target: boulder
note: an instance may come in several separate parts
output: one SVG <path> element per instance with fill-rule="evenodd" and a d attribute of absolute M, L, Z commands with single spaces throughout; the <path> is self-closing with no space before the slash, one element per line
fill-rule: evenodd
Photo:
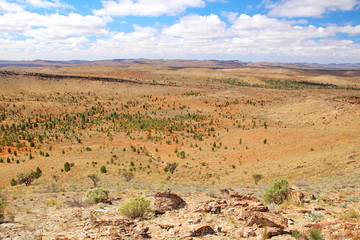
<path fill-rule="evenodd" d="M 190 230 L 190 237 L 199 237 L 207 235 L 214 235 L 215 233 L 214 229 L 212 228 L 208 225 L 199 225 L 201 226 L 196 226 L 191 229 Z"/>
<path fill-rule="evenodd" d="M 170 192 L 164 192 L 162 193 L 160 192 L 155 194 L 155 199 L 154 206 L 155 214 L 164 214 L 165 212 L 182 208 L 186 206 L 186 203 L 182 198 L 175 194 Z"/>
<path fill-rule="evenodd" d="M 228 206 L 226 200 L 211 200 L 203 202 L 202 202 L 196 207 L 195 212 L 204 212 L 208 213 L 219 214 L 220 213 L 222 208 L 224 208 Z"/>
<path fill-rule="evenodd" d="M 239 201 L 244 200 L 256 200 L 256 197 L 252 195 L 254 195 L 254 193 L 242 194 L 236 193 L 232 193 L 234 194 L 230 194 L 230 198 L 234 198 Z"/>
<path fill-rule="evenodd" d="M 266 238 L 270 238 L 276 236 L 286 234 L 290 234 L 290 231 L 286 228 L 267 227 L 266 226 L 265 236 Z"/>
<path fill-rule="evenodd" d="M 245 217 L 246 221 L 245 225 L 247 226 L 251 226 L 254 224 L 256 224 L 261 227 L 274 227 L 283 229 L 288 227 L 288 220 L 284 217 L 280 215 L 268 212 L 261 212 L 256 211 L 252 212 L 249 212 Z"/>
<path fill-rule="evenodd" d="M 287 199 L 295 203 L 301 204 L 304 203 L 305 194 L 303 192 L 296 190 L 292 188 L 290 188 L 287 193 Z"/>

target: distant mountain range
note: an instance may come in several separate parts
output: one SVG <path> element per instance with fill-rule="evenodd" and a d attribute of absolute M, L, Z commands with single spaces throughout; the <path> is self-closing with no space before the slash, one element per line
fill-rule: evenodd
<path fill-rule="evenodd" d="M 164 59 L 144 59 L 117 59 L 109 60 L 87 61 L 78 60 L 66 61 L 50 61 L 44 60 L 22 61 L 0 61 L 0 68 L 11 67 L 54 67 L 77 66 L 93 65 L 96 66 L 104 65 L 109 66 L 129 66 L 137 64 L 143 64 L 159 66 L 164 66 L 174 68 L 236 68 L 253 67 L 276 68 L 299 69 L 313 69 L 336 70 L 360 70 L 360 63 L 336 64 L 327 64 L 305 63 L 287 63 L 265 62 L 244 62 L 236 60 L 188 60 L 174 59 L 170 60 Z"/>

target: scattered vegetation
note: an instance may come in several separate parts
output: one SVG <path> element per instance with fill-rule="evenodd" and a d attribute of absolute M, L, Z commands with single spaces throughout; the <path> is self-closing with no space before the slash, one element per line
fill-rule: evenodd
<path fill-rule="evenodd" d="M 266 203 L 270 203 L 281 204 L 286 199 L 289 185 L 287 180 L 283 179 L 276 179 L 270 187 L 265 191 L 264 196 L 264 200 Z"/>
<path fill-rule="evenodd" d="M 252 176 L 256 185 L 257 185 L 259 181 L 263 179 L 263 175 L 261 174 L 253 174 L 253 176 Z"/>
<path fill-rule="evenodd" d="M 103 199 L 108 197 L 109 193 L 110 192 L 106 189 L 101 187 L 100 188 L 96 188 L 91 190 L 87 193 L 85 202 L 89 204 L 95 204 L 101 202 L 102 202 Z"/>
<path fill-rule="evenodd" d="M 90 174 L 89 173 L 88 178 L 90 178 L 93 183 L 94 187 L 96 188 L 98 186 L 98 182 L 100 181 L 99 177 L 95 174 Z"/>
<path fill-rule="evenodd" d="M 23 183 L 27 186 L 28 186 L 36 179 L 40 178 L 42 174 L 42 170 L 41 172 L 40 168 L 37 168 L 35 172 L 33 171 L 26 173 L 22 173 L 18 174 L 17 179 L 17 184 L 23 184 Z M 15 183 L 14 181 L 13 183 Z"/>
<path fill-rule="evenodd" d="M 321 230 L 316 228 L 312 228 L 312 230 L 311 228 L 308 235 L 309 239 L 318 240 L 324 240 L 324 237 L 322 235 Z"/>
<path fill-rule="evenodd" d="M 4 214 L 6 205 L 6 201 L 2 198 L 0 198 L 0 219 L 1 221 L 4 217 Z"/>
<path fill-rule="evenodd" d="M 148 200 L 141 196 L 138 196 L 134 198 L 125 203 L 119 210 L 121 215 L 125 216 L 129 218 L 134 219 L 139 218 L 144 216 L 144 214 L 150 211 L 150 200 Z"/>

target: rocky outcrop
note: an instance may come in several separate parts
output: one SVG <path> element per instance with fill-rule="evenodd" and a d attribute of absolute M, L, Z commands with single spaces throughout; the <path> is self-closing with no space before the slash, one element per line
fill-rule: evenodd
<path fill-rule="evenodd" d="M 226 200 L 210 200 L 201 203 L 196 207 L 195 212 L 204 212 L 208 213 L 219 214 L 221 211 L 221 209 L 227 207 L 228 205 Z"/>
<path fill-rule="evenodd" d="M 292 188 L 290 188 L 287 193 L 287 199 L 295 203 L 302 204 L 304 202 L 305 194 L 303 192 L 296 190 Z"/>
<path fill-rule="evenodd" d="M 155 214 L 164 214 L 165 212 L 182 208 L 186 206 L 186 203 L 182 198 L 175 194 L 170 192 L 164 192 L 162 193 L 160 192 L 155 194 L 155 199 L 154 206 Z"/>
<path fill-rule="evenodd" d="M 253 226 L 251 225 L 256 224 L 259 226 L 264 227 L 268 227 L 287 228 L 288 226 L 288 220 L 284 217 L 278 214 L 267 212 L 259 212 L 255 211 L 253 212 L 249 212 L 245 218 L 246 220 L 245 226 Z"/>
<path fill-rule="evenodd" d="M 199 237 L 207 235 L 214 235 L 215 233 L 214 229 L 212 228 L 208 225 L 201 225 L 199 226 L 195 226 L 190 229 L 190 237 Z"/>

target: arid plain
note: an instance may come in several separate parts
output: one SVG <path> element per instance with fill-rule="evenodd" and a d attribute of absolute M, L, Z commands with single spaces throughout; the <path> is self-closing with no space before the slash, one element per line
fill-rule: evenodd
<path fill-rule="evenodd" d="M 252 193 L 260 204 L 264 192 L 275 179 L 286 179 L 294 189 L 315 195 L 316 199 L 295 204 L 289 201 L 282 205 L 266 205 L 269 211 L 293 220 L 288 229 L 272 239 L 311 239 L 308 233 L 315 225 L 327 239 L 359 239 L 360 195 L 360 70 L 314 70 L 251 67 L 222 69 L 194 68 L 173 68 L 140 64 L 124 67 L 108 66 L 26 67 L 4 68 L 0 72 L 0 139 L 0 196 L 6 200 L 4 223 L 0 225 L 0 239 L 140 239 L 146 235 L 137 233 L 147 227 L 152 239 L 191 239 L 199 236 L 185 232 L 201 224 L 214 229 L 214 233 L 201 235 L 202 239 L 264 239 L 272 236 L 271 231 L 260 224 L 250 225 L 245 216 L 239 217 L 230 208 L 230 193 L 245 194 Z M 153 201 L 155 193 L 169 190 L 184 198 L 187 204 L 186 208 L 157 217 L 150 212 L 144 219 L 134 220 L 139 229 L 129 230 L 127 235 L 121 233 L 119 225 L 109 225 L 112 231 L 86 225 L 87 221 L 94 223 L 93 212 L 100 214 L 100 218 L 123 218 L 118 211 L 121 205 L 134 196 L 141 195 Z M 95 186 L 89 175 L 97 176 L 97 185 L 108 189 L 112 204 L 99 203 L 94 205 L 81 204 L 87 192 Z M 192 209 L 206 201 L 228 201 L 221 213 L 201 212 L 199 222 L 195 221 L 199 213 L 191 214 Z M 19 174 L 34 171 L 41 168 L 41 174 L 28 185 L 17 183 Z M 345 226 L 335 236 L 326 221 L 337 221 Z M 304 213 L 291 211 L 291 207 L 304 209 Z M 69 200 L 81 202 L 75 207 L 70 205 Z M 160 220 L 169 223 L 169 228 L 162 227 Z M 255 185 L 255 175 L 262 176 Z M 246 235 L 246 231 L 255 233 Z"/>

